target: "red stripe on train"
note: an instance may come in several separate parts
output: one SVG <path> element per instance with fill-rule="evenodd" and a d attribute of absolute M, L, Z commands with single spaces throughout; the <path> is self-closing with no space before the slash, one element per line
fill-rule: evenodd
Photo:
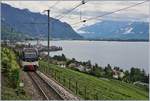
<path fill-rule="evenodd" d="M 28 64 L 29 70 L 34 70 L 34 66 L 33 65 L 29 65 Z"/>

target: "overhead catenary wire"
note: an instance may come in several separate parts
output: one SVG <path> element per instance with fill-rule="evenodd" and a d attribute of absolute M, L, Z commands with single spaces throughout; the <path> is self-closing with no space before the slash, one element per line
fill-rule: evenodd
<path fill-rule="evenodd" d="M 56 5 L 60 3 L 60 0 L 56 1 L 51 7 L 48 8 L 51 9 L 52 9 L 56 7 Z"/>
<path fill-rule="evenodd" d="M 82 0 L 81 3 L 76 6 L 67 12 L 65 12 L 65 13 L 61 15 L 58 15 L 58 16 L 53 18 L 57 19 L 57 18 L 57 17 L 61 17 L 59 18 L 58 19 L 59 20 L 63 18 L 65 16 L 64 14 L 69 14 L 71 12 L 80 6 L 88 2 L 87 0 L 85 3 L 85 0 Z M 47 24 L 47 22 L 28 22 L 30 23 L 24 22 L 20 22 L 22 23 L 16 23 L 19 24 L 27 24 L 31 25 L 34 24 Z M 48 9 L 51 9 L 55 7 L 60 1 L 60 0 L 56 2 Z"/>
<path fill-rule="evenodd" d="M 134 4 L 130 6 L 119 9 L 112 12 L 109 12 L 102 15 L 90 18 L 82 20 L 82 21 L 77 22 L 73 24 L 70 25 L 74 25 L 84 22 L 88 22 L 86 21 L 97 19 L 104 16 L 110 15 L 114 13 L 128 9 L 139 5 L 144 3 L 148 1 L 149 0 L 138 3 Z"/>
<path fill-rule="evenodd" d="M 19 24 L 30 24 L 28 25 L 37 24 L 47 24 L 47 22 L 33 22 L 25 23 L 27 22 L 22 22 L 20 23 L 16 23 Z"/>
<path fill-rule="evenodd" d="M 63 14 L 56 16 L 55 18 L 59 20 L 63 18 L 65 15 L 70 13 L 74 10 L 82 5 L 87 3 L 89 1 L 84 2 L 86 1 L 82 0 L 80 3 L 73 8 L 69 10 L 68 11 L 63 13 Z"/>
<path fill-rule="evenodd" d="M 102 15 L 91 18 L 82 20 L 78 22 L 72 24 L 70 25 L 75 25 L 79 23 L 86 22 L 90 20 L 98 19 L 98 18 L 109 15 L 114 13 L 128 9 L 139 5 L 145 3 L 147 1 L 149 0 L 147 0 L 145 1 L 131 5 L 132 6 L 125 7 L 115 11 L 106 13 Z M 32 22 L 26 23 L 28 22 L 24 22 L 20 23 L 16 23 L 19 24 L 47 24 L 47 22 Z M 66 11 L 67 15 L 68 14 L 73 10 L 77 8 L 78 6 L 75 7 L 70 10 L 71 11 L 67 13 Z M 84 4 L 88 2 L 86 0 L 86 2 Z M 82 4 L 81 2 L 80 4 Z M 51 5 L 51 7 L 52 7 L 52 6 Z"/>
<path fill-rule="evenodd" d="M 24 22 L 20 22 L 22 23 L 16 23 L 19 24 L 25 24 L 29 25 L 27 24 L 32 25 L 33 23 L 33 25 L 37 24 L 41 25 L 39 24 L 47 24 L 47 22 L 28 22 L 30 23 Z M 54 9 L 52 8 L 56 7 L 57 4 L 60 3 L 61 0 L 56 1 L 51 7 L 48 8 L 50 9 Z M 38 17 L 34 18 L 37 19 L 37 18 Z"/>

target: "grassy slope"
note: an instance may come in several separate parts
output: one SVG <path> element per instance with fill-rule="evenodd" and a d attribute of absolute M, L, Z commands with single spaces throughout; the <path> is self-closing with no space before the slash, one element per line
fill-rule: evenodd
<path fill-rule="evenodd" d="M 93 76 L 92 76 L 82 73 L 68 69 L 61 68 L 55 65 L 49 64 L 49 68 L 56 70 L 59 72 L 60 77 L 65 78 L 66 78 L 66 85 L 64 86 L 68 87 L 68 79 L 71 78 L 72 78 L 71 84 L 75 87 L 75 82 L 78 81 L 78 95 L 83 98 L 85 97 L 84 94 L 84 87 L 87 86 L 87 90 L 86 99 L 94 99 L 94 95 L 97 95 L 98 97 L 98 99 L 127 99 L 134 99 L 132 100 L 141 99 L 148 99 L 148 92 L 131 84 L 129 84 L 115 80 L 108 80 L 97 78 Z M 47 67 L 47 63 L 42 61 L 40 63 L 41 68 L 42 67 Z M 72 89 L 73 92 L 75 92 L 75 89 Z"/>
<path fill-rule="evenodd" d="M 15 54 L 11 49 L 2 47 L 1 56 L 2 56 L 1 61 L 2 59 L 2 72 L 1 70 L 2 74 L 2 84 L 1 91 L 2 89 L 1 96 L 2 100 L 23 100 L 30 99 L 29 96 L 28 96 L 25 94 L 19 93 L 19 95 L 16 94 L 16 90 L 20 88 L 18 87 L 19 77 L 19 72 L 16 71 L 19 71 L 19 66 L 16 60 L 16 58 L 17 58 Z M 4 60 L 7 65 L 7 67 L 4 66 Z M 8 70 L 6 71 L 5 69 L 7 68 Z M 19 90 L 20 92 L 22 91 L 20 90 Z M 14 87 L 15 86 L 17 87 Z"/>
<path fill-rule="evenodd" d="M 23 94 L 19 94 L 17 97 L 16 90 L 18 89 L 15 89 L 9 86 L 10 81 L 8 80 L 9 79 L 5 77 L 5 79 L 2 84 L 1 90 L 2 92 L 1 91 L 1 96 L 2 100 L 27 100 L 32 99 L 28 96 Z"/>

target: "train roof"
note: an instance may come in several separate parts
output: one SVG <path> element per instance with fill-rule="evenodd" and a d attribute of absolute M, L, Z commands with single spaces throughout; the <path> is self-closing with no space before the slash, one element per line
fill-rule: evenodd
<path fill-rule="evenodd" d="M 38 49 L 36 48 L 23 48 L 24 53 L 26 51 L 27 52 L 38 51 Z"/>

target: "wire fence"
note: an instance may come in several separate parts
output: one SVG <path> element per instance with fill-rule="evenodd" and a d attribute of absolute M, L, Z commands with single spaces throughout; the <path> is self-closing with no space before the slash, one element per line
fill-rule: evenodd
<path fill-rule="evenodd" d="M 78 96 L 82 98 L 83 99 L 89 100 L 88 99 L 96 100 L 100 99 L 99 94 L 100 94 L 98 90 L 94 89 L 92 90 L 88 88 L 88 85 L 83 86 L 80 81 L 75 79 L 75 78 L 70 77 L 66 77 L 61 71 L 48 67 L 50 68 L 44 67 L 39 67 L 39 70 L 47 75 L 52 77 L 53 78 L 66 88 L 70 90 L 73 93 Z"/>

